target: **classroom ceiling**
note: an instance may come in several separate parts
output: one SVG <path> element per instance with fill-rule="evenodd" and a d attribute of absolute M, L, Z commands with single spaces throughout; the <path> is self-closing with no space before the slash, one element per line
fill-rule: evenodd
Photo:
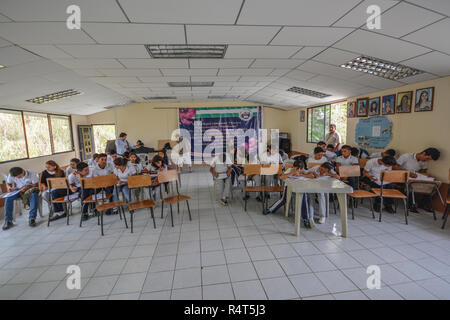
<path fill-rule="evenodd" d="M 54 112 L 81 114 L 90 114 L 101 111 L 106 107 L 140 101 L 145 97 L 173 96 L 178 101 L 211 100 L 210 96 L 246 100 L 288 109 L 336 100 L 402 85 L 450 75 L 450 1 L 446 0 L 275 0 L 1 0 L 0 5 L 0 65 L 6 66 L 0 70 L 0 105 Z M 343 64 L 363 54 L 420 69 L 425 73 L 398 81 L 390 80 L 339 67 Z M 148 44 L 226 44 L 227 48 L 224 59 L 153 59 L 144 46 Z M 37 106 L 24 100 L 66 89 L 74 89 L 84 94 Z M 382 10 L 380 30 L 368 30 L 366 26 L 367 6 L 377 4 Z M 75 3 L 81 8 L 81 30 L 70 30 L 66 27 L 67 7 Z M 213 87 L 173 88 L 167 82 L 191 82 L 196 81 L 214 81 Z M 322 99 L 285 91 L 294 86 L 326 93 L 332 95 Z"/>

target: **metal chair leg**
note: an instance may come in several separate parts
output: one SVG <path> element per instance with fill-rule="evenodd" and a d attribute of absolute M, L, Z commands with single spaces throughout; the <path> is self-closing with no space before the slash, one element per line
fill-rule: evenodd
<path fill-rule="evenodd" d="M 164 204 L 164 200 L 162 200 L 161 203 L 161 219 L 163 219 L 163 212 Z"/>
<path fill-rule="evenodd" d="M 350 200 L 352 212 L 352 220 L 354 220 L 354 204 L 355 198 L 351 198 L 350 196 L 351 202 Z"/>
<path fill-rule="evenodd" d="M 125 211 L 123 207 L 121 206 L 119 206 L 119 211 L 122 210 L 124 222 L 127 229 L 128 227 L 128 223 L 127 223 Z"/>
<path fill-rule="evenodd" d="M 191 222 L 192 220 L 190 209 L 188 200 L 186 200 L 187 207 L 189 215 L 189 218 Z"/>
<path fill-rule="evenodd" d="M 67 222 L 66 222 L 68 226 L 69 224 L 69 217 L 71 213 L 72 209 L 72 203 L 68 203 L 67 205 L 66 203 L 66 210 Z"/>
<path fill-rule="evenodd" d="M 150 207 L 151 216 L 153 220 L 153 224 L 155 229 L 156 229 L 156 224 L 154 214 L 153 207 Z"/>
<path fill-rule="evenodd" d="M 131 229 L 131 233 L 133 233 L 133 211 L 130 211 L 130 219 Z"/>
<path fill-rule="evenodd" d="M 403 199 L 404 204 L 405 216 L 405 223 L 408 224 L 408 218 L 407 220 L 408 214 L 408 209 L 407 200 L 405 199 Z"/>
<path fill-rule="evenodd" d="M 372 214 L 373 219 L 375 219 L 375 216 L 373 208 L 373 202 L 372 198 L 369 198 L 370 204 L 370 206 Z"/>
<path fill-rule="evenodd" d="M 179 202 L 177 202 L 177 212 L 179 215 L 180 211 L 179 206 Z"/>
<path fill-rule="evenodd" d="M 379 218 L 379 222 L 381 222 L 382 213 L 383 207 L 383 199 L 384 198 L 380 197 L 380 205 Z"/>
<path fill-rule="evenodd" d="M 443 216 L 443 218 L 444 220 L 441 228 L 444 229 L 448 218 L 449 206 L 447 203 L 446 207 L 445 212 Z"/>
<path fill-rule="evenodd" d="M 101 235 L 104 236 L 103 221 L 103 213 L 105 212 L 101 211 L 100 215 L 101 227 Z"/>
<path fill-rule="evenodd" d="M 170 204 L 170 209 L 171 219 L 172 227 L 174 227 L 173 217 L 173 213 L 172 204 Z"/>

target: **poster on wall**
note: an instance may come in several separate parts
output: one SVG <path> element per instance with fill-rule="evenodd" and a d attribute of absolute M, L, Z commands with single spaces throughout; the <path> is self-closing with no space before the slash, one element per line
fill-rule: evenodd
<path fill-rule="evenodd" d="M 388 118 L 384 116 L 378 116 L 365 119 L 360 119 L 356 126 L 355 133 L 355 141 L 360 147 L 367 148 L 371 148 L 382 149 L 386 147 L 391 141 L 392 129 L 392 125 Z"/>
<path fill-rule="evenodd" d="M 254 129 L 256 134 L 253 138 L 245 138 L 245 149 L 256 148 L 258 143 L 258 129 L 262 128 L 262 107 L 254 106 L 248 106 L 244 107 L 220 107 L 198 108 L 178 108 L 179 120 L 179 129 L 183 129 L 190 134 L 191 140 L 191 156 L 192 160 L 197 159 L 202 159 L 202 154 L 210 155 L 211 147 L 212 142 L 223 145 L 223 151 L 226 151 L 226 136 L 227 130 L 240 129 L 244 132 L 250 129 Z M 198 139 L 202 139 L 200 148 L 195 149 L 194 138 Z M 218 138 L 219 132 L 222 138 Z"/>

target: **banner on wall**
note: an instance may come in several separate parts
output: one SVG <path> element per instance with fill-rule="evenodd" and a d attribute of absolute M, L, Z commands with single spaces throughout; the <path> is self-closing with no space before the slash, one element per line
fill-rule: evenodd
<path fill-rule="evenodd" d="M 392 125 L 388 118 L 384 116 L 377 116 L 364 119 L 360 119 L 356 126 L 355 133 L 355 141 L 360 147 L 367 148 L 383 149 L 389 144 L 391 140 L 392 130 Z"/>
<path fill-rule="evenodd" d="M 190 134 L 191 142 L 191 158 L 202 159 L 202 154 L 208 154 L 212 142 L 223 145 L 223 151 L 226 151 L 226 145 L 227 130 L 234 130 L 234 132 L 245 132 L 252 128 L 257 134 L 262 125 L 262 107 L 254 106 L 248 106 L 246 107 L 221 107 L 199 108 L 178 108 L 179 122 L 179 129 L 185 130 Z M 256 146 L 258 137 L 256 135 L 255 140 L 246 138 L 246 144 Z M 202 139 L 201 148 L 195 148 L 194 139 Z M 216 138 L 221 135 L 223 139 Z"/>

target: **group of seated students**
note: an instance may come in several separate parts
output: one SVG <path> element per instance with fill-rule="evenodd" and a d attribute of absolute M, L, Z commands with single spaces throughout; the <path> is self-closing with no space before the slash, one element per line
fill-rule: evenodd
<path fill-rule="evenodd" d="M 338 169 L 342 166 L 359 165 L 361 157 L 368 159 L 362 171 L 361 180 L 372 188 L 380 188 L 381 183 L 380 178 L 381 171 L 398 170 L 406 170 L 410 172 L 409 176 L 414 179 L 418 173 L 426 174 L 428 161 L 439 160 L 440 152 L 435 148 L 428 148 L 419 153 L 406 153 L 395 159 L 396 152 L 392 149 L 370 154 L 365 150 L 347 145 L 343 145 L 340 150 L 334 151 L 335 147 L 320 141 L 309 156 L 293 156 L 290 160 L 284 151 L 277 152 L 269 146 L 267 151 L 257 163 L 264 164 L 280 164 L 284 167 L 287 163 L 293 163 L 293 167 L 286 170 L 277 178 L 283 180 L 291 176 L 301 176 L 312 179 L 326 176 L 342 180 L 355 190 L 359 188 L 358 177 L 340 178 Z M 226 152 L 215 157 L 210 164 L 210 171 L 215 181 L 221 188 L 219 203 L 223 205 L 228 205 L 228 199 L 230 195 L 230 186 L 234 184 L 238 176 L 243 173 L 243 166 L 236 163 L 236 148 L 234 161 L 230 161 Z M 303 221 L 306 227 L 310 227 L 315 221 L 323 224 L 326 220 L 326 200 L 324 192 L 316 195 L 305 196 L 302 208 Z M 286 196 L 284 192 L 282 197 L 265 210 L 264 214 L 274 213 L 285 204 Z M 390 213 L 394 212 L 392 199 L 384 198 L 384 209 Z M 254 181 L 256 186 L 261 184 L 260 175 L 247 177 Z M 314 204 L 316 197 L 319 205 L 319 210 L 316 218 L 314 218 Z M 374 211 L 380 211 L 380 198 L 375 198 Z M 383 182 L 383 188 L 396 188 L 396 185 L 388 182 Z M 270 185 L 276 181 L 270 175 L 265 184 Z M 409 202 L 410 211 L 417 212 L 417 208 Z M 246 153 L 246 161 L 250 163 L 248 154 Z M 257 200 L 261 202 L 261 196 L 257 195 Z M 423 203 L 422 208 L 427 209 Z M 314 202 L 310 198 L 314 196 Z"/>
<path fill-rule="evenodd" d="M 76 158 L 71 159 L 69 164 L 66 170 L 62 170 L 60 166 L 54 161 L 50 160 L 45 163 L 45 169 L 40 176 L 36 173 L 19 167 L 15 167 L 11 168 L 6 182 L 7 186 L 8 192 L 19 191 L 12 196 L 5 198 L 5 221 L 2 229 L 6 230 L 14 226 L 13 219 L 14 201 L 21 198 L 24 204 L 29 207 L 29 225 L 32 227 L 36 226 L 36 218 L 38 207 L 39 195 L 46 201 L 50 203 L 52 199 L 56 199 L 67 195 L 67 190 L 61 189 L 49 190 L 47 179 L 54 178 L 66 177 L 68 181 L 70 194 L 78 194 L 82 201 L 94 193 L 93 189 L 81 189 L 81 178 L 104 176 L 110 174 L 114 174 L 118 177 L 118 182 L 116 186 L 117 192 L 112 188 L 106 189 L 106 193 L 113 193 L 112 201 L 117 201 L 117 195 L 121 190 L 127 201 L 130 201 L 129 196 L 129 191 L 127 185 L 128 177 L 135 175 L 146 173 L 156 173 L 160 171 L 164 171 L 172 166 L 164 148 L 156 154 L 148 166 L 143 166 L 140 162 L 139 157 L 133 152 L 125 152 L 122 156 L 118 156 L 116 152 L 112 151 L 108 155 L 104 153 L 94 154 L 92 158 L 83 162 Z M 61 203 L 53 203 L 53 216 L 49 219 L 52 221 L 65 217 L 66 213 Z M 82 205 L 82 219 L 85 220 L 89 219 L 88 213 L 89 209 L 88 205 Z M 108 214 L 117 213 L 113 210 L 106 213 Z M 155 191 L 155 196 L 159 195 Z"/>

